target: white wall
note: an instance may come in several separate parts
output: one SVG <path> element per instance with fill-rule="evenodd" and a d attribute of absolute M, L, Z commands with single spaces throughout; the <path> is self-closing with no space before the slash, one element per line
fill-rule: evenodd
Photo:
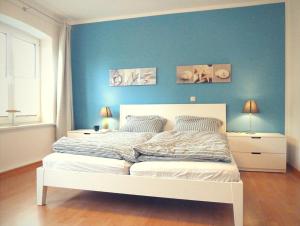
<path fill-rule="evenodd" d="M 286 134 L 288 138 L 288 160 L 291 165 L 300 170 L 300 0 L 286 0 Z"/>
<path fill-rule="evenodd" d="M 22 10 L 19 3 L 15 1 L 0 0 L 0 21 L 7 24 L 29 33 L 41 39 L 41 115 L 43 123 L 55 123 L 56 114 L 56 80 L 58 48 L 58 43 L 59 33 L 61 25 L 53 21 L 48 18 L 37 13 L 30 9 L 26 12 Z M 31 126 L 22 128 L 6 129 L 0 129 L 0 172 L 8 170 L 32 163 L 42 159 L 42 157 L 51 152 L 51 145 L 55 140 L 55 125 L 47 126 Z"/>
<path fill-rule="evenodd" d="M 3 130 L 2 128 L 0 131 L 0 172 L 2 172 L 22 166 L 35 162 L 40 160 L 51 151 L 51 147 L 53 142 L 55 138 L 55 125 L 43 125 L 41 126 L 33 127 L 15 128 Z"/>

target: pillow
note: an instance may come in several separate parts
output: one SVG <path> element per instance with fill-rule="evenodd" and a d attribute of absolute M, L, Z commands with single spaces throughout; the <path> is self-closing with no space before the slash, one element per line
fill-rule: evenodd
<path fill-rule="evenodd" d="M 223 124 L 221 120 L 214 118 L 201 117 L 193 116 L 181 115 L 183 116 L 179 116 L 175 117 L 175 124 L 176 122 L 175 129 L 177 131 L 206 131 L 215 132 L 219 131 L 219 130 L 222 125 Z"/>
<path fill-rule="evenodd" d="M 166 119 L 162 118 L 159 116 L 152 115 L 146 116 L 135 116 L 129 115 L 127 116 L 126 117 L 126 123 L 120 130 L 120 131 L 129 132 L 150 132 L 157 133 L 162 132 L 165 125 L 167 121 Z"/>

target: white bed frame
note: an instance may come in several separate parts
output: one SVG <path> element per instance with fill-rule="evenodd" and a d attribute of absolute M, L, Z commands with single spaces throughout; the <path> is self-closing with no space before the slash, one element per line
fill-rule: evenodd
<path fill-rule="evenodd" d="M 157 197 L 178 199 L 224 203 L 228 203 L 233 205 L 234 219 L 235 226 L 243 226 L 243 184 L 241 180 L 238 182 L 212 182 L 183 179 L 172 179 L 112 174 L 84 172 L 79 172 L 63 170 L 56 170 L 39 167 L 37 170 L 37 205 L 46 205 L 46 199 L 47 187 L 57 187 L 104 192 Z M 225 122 L 221 130 L 226 131 L 226 104 L 163 104 L 161 105 L 120 105 L 120 125 L 123 125 L 126 115 L 159 115 L 169 120 L 164 130 L 173 129 L 175 115 L 190 115 L 206 117 L 215 117 Z"/>

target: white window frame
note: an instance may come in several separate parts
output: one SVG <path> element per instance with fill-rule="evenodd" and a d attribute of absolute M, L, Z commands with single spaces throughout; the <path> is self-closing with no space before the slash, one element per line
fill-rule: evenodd
<path fill-rule="evenodd" d="M 8 109 L 20 110 L 22 109 L 15 109 L 14 102 L 14 80 L 12 58 L 12 47 L 11 42 L 13 37 L 29 43 L 35 45 L 35 54 L 36 58 L 35 67 L 35 76 L 38 81 L 39 86 L 38 95 L 38 110 L 37 114 L 31 115 L 22 115 L 22 112 L 14 114 L 14 121 L 16 124 L 29 123 L 37 123 L 41 122 L 41 79 L 40 66 L 41 62 L 40 55 L 41 57 L 40 50 L 40 40 L 37 38 L 26 33 L 9 26 L 3 25 L 5 24 L 0 23 L 0 33 L 4 33 L 6 36 L 6 65 L 5 76 L 8 80 Z M 11 113 L 6 116 L 0 116 L 0 124 L 3 125 L 7 124 L 11 124 L 12 119 L 13 115 Z"/>

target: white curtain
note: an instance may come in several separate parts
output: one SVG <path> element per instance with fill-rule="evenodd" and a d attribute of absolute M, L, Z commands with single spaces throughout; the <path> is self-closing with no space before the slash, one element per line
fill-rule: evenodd
<path fill-rule="evenodd" d="M 56 126 L 56 135 L 57 139 L 61 137 L 66 135 L 68 130 L 72 130 L 74 125 L 73 116 L 73 111 L 72 88 L 72 83 L 71 60 L 71 54 L 70 43 L 71 27 L 68 25 L 63 25 L 62 29 L 60 33 L 59 44 L 58 64 L 57 83 L 57 103 Z"/>

